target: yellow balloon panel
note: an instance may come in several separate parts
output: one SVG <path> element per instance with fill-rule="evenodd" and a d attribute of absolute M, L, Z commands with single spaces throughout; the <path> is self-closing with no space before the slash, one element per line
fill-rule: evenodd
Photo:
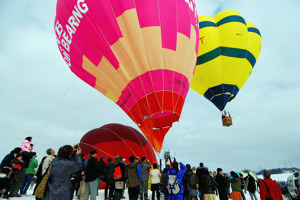
<path fill-rule="evenodd" d="M 199 16 L 199 47 L 197 60 L 197 64 L 191 88 L 212 102 L 221 112 L 225 107 L 227 102 L 234 98 L 249 77 L 259 55 L 261 47 L 261 38 L 260 33 L 254 24 L 245 21 L 241 14 L 235 11 L 230 10 L 226 10 L 219 13 L 213 18 L 206 16 Z"/>

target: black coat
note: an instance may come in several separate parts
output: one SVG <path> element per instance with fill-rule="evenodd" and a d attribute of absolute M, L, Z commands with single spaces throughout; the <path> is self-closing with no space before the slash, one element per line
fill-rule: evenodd
<path fill-rule="evenodd" d="M 33 154 L 30 152 L 22 151 L 21 153 L 23 162 L 22 165 L 23 168 L 28 168 L 30 160 L 31 159 Z"/>
<path fill-rule="evenodd" d="M 4 169 L 2 168 L 5 167 L 11 167 L 11 163 L 12 159 L 16 158 L 15 157 L 13 152 L 10 152 L 12 153 L 6 155 L 2 161 L 0 165 L 0 170 Z"/>
<path fill-rule="evenodd" d="M 248 176 L 244 179 L 248 179 L 248 181 L 247 190 L 252 193 L 254 193 L 256 190 L 256 182 L 254 178 L 250 175 Z"/>
<path fill-rule="evenodd" d="M 185 183 L 187 187 L 188 185 L 191 189 L 192 188 L 196 189 L 197 184 L 199 184 L 199 180 L 197 176 L 196 175 L 192 170 L 187 170 L 184 176 L 184 185 Z"/>
<path fill-rule="evenodd" d="M 99 175 L 100 179 L 104 179 L 105 174 L 106 170 L 106 163 L 102 160 L 100 160 L 99 163 Z"/>
<path fill-rule="evenodd" d="M 85 175 L 86 174 L 85 182 L 90 182 L 95 180 L 95 179 L 99 177 L 99 164 L 97 159 L 93 157 L 90 157 L 87 164 L 86 169 Z"/>
<path fill-rule="evenodd" d="M 202 175 L 200 180 L 199 184 L 203 190 L 203 194 L 215 194 L 215 192 L 214 192 L 217 186 L 216 182 L 213 179 L 209 174 L 204 174 L 206 175 Z"/>
<path fill-rule="evenodd" d="M 112 162 L 108 162 L 110 163 L 107 163 L 106 167 L 105 178 L 105 182 L 108 184 L 114 183 L 114 178 L 113 176 L 115 167 L 113 163 Z"/>
<path fill-rule="evenodd" d="M 219 174 L 217 174 L 216 177 L 216 181 L 218 186 L 219 196 L 221 200 L 226 199 L 228 199 L 226 185 L 227 184 L 226 181 L 225 177 L 223 175 Z"/>

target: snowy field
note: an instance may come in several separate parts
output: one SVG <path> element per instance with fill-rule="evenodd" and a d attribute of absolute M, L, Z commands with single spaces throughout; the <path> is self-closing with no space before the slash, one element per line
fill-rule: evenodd
<path fill-rule="evenodd" d="M 292 173 L 287 173 L 289 174 L 279 174 L 271 175 L 271 177 L 273 180 L 280 181 L 286 181 L 288 176 L 292 175 Z M 27 195 L 25 196 L 20 197 L 16 198 L 11 198 L 9 199 L 15 200 L 19 199 L 20 200 L 35 200 L 35 198 L 32 194 L 32 190 L 28 190 Z M 98 195 L 96 199 L 99 200 L 104 200 L 104 190 L 99 190 L 99 197 Z M 251 200 L 249 193 L 248 192 L 245 196 L 247 200 Z M 125 196 L 126 198 L 124 199 L 129 199 L 128 196 L 127 190 L 126 189 Z M 148 197 L 149 195 L 149 199 L 151 199 L 151 192 L 149 189 Z M 260 193 L 256 192 L 257 198 L 260 199 L 259 194 Z M 284 196 L 284 200 L 288 200 L 290 199 L 286 196 Z M 220 197 L 216 196 L 216 200 L 219 200 L 219 198 Z M 75 198 L 74 196 L 73 200 L 77 200 L 76 196 Z M 262 178 L 262 176 L 258 176 L 258 178 Z M 162 197 L 161 199 L 163 199 Z"/>

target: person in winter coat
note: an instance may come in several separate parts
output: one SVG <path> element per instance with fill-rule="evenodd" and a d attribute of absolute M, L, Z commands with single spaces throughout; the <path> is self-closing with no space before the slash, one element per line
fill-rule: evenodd
<path fill-rule="evenodd" d="M 217 185 L 214 179 L 209 173 L 207 170 L 206 170 L 204 174 L 201 177 L 199 181 L 199 185 L 202 187 L 203 191 L 203 199 L 206 200 L 214 200 L 216 199 L 215 192 L 216 188 L 217 190 Z"/>
<path fill-rule="evenodd" d="M 140 164 L 141 168 L 142 179 L 140 185 L 140 199 L 143 200 L 143 196 L 145 200 L 148 200 L 148 187 L 149 175 L 149 171 L 151 168 L 151 164 L 149 160 L 146 160 L 146 158 L 142 156 Z"/>
<path fill-rule="evenodd" d="M 126 184 L 128 187 L 129 200 L 136 200 L 138 199 L 140 184 L 142 177 L 141 172 L 141 168 L 139 164 L 138 165 L 138 160 L 135 160 L 134 156 L 130 156 L 129 159 L 130 163 L 127 166 L 125 172 L 125 178 L 127 182 Z"/>
<path fill-rule="evenodd" d="M 260 181 L 259 187 L 260 189 L 260 199 L 263 200 L 273 199 L 274 200 L 283 200 L 283 198 L 280 187 L 279 186 L 276 181 L 275 181 L 270 178 L 271 176 L 270 172 L 266 170 L 263 173 L 263 175 L 264 179 Z"/>
<path fill-rule="evenodd" d="M 235 200 L 242 200 L 241 190 L 241 186 L 242 184 L 240 179 L 238 175 L 238 174 L 233 171 L 230 172 L 232 178 L 230 179 L 231 187 L 232 191 L 229 198 Z"/>
<path fill-rule="evenodd" d="M 42 166 L 42 175 L 45 173 L 50 165 L 50 164 L 55 157 L 54 154 L 55 156 L 55 150 L 51 148 L 50 148 L 46 150 L 47 155 L 48 155 L 45 159 Z"/>
<path fill-rule="evenodd" d="M 167 190 L 168 186 L 168 172 L 170 169 L 170 165 L 167 164 L 165 170 L 164 168 L 161 180 L 162 188 L 162 192 L 164 195 L 164 200 L 168 200 L 168 188 Z"/>
<path fill-rule="evenodd" d="M 161 173 L 156 163 L 154 163 L 153 166 L 153 168 L 150 173 L 151 179 L 151 186 L 152 196 L 152 200 L 156 199 L 155 198 L 155 194 L 156 192 L 157 200 L 160 200 L 160 196 L 159 185 L 161 181 Z"/>
<path fill-rule="evenodd" d="M 86 169 L 85 172 L 85 191 L 84 200 L 88 200 L 89 198 L 89 196 L 91 196 L 90 200 L 96 200 L 97 192 L 98 194 L 99 171 L 98 160 L 96 159 L 97 153 L 97 151 L 93 150 L 92 150 L 89 155 L 90 157 L 87 163 Z"/>
<path fill-rule="evenodd" d="M 248 172 L 248 176 L 245 177 L 247 189 L 249 192 L 251 199 L 252 200 L 258 200 L 256 196 L 256 182 L 253 176 L 251 176 Z"/>
<path fill-rule="evenodd" d="M 118 155 L 118 159 L 116 163 L 115 164 L 114 180 L 115 182 L 115 191 L 114 200 L 119 200 L 121 199 L 123 194 L 122 194 L 125 182 L 125 171 L 126 167 L 124 163 L 123 162 L 123 158 L 119 156 Z"/>
<path fill-rule="evenodd" d="M 240 172 L 239 176 L 240 174 L 240 179 L 242 184 L 241 187 L 241 193 L 243 200 L 246 200 L 244 193 L 245 183 L 245 181 L 242 174 Z"/>
<path fill-rule="evenodd" d="M 18 194 L 17 186 L 18 184 L 20 175 L 22 172 L 23 167 L 22 167 L 24 160 L 23 162 L 23 158 L 21 154 L 19 154 L 11 161 L 10 165 L 12 168 L 12 179 L 10 192 L 9 196 L 12 197 L 20 197 L 22 196 Z M 16 193 L 12 193 L 15 191 L 17 191 Z"/>
<path fill-rule="evenodd" d="M 34 188 L 33 193 L 34 194 L 37 188 L 37 187 L 41 181 L 42 179 L 42 167 L 43 163 L 46 158 L 46 156 L 44 156 L 41 161 L 38 167 L 38 169 L 36 173 L 36 183 Z M 36 197 L 36 200 L 40 200 L 40 199 Z"/>
<path fill-rule="evenodd" d="M 22 195 L 26 194 L 27 191 L 30 185 L 33 178 L 34 178 L 35 170 L 38 166 L 38 162 L 36 158 L 37 156 L 36 152 L 32 152 L 32 158 L 30 160 L 29 165 L 25 172 L 25 177 L 24 177 L 22 185 L 20 190 L 20 194 Z"/>
<path fill-rule="evenodd" d="M 22 151 L 30 152 L 30 148 L 31 148 L 30 142 L 32 141 L 32 137 L 26 137 L 23 141 L 20 147 L 21 147 Z"/>
<path fill-rule="evenodd" d="M 198 191 L 197 186 L 198 183 L 199 185 L 199 180 L 198 178 L 191 168 L 192 167 L 188 164 L 186 165 L 187 169 L 187 170 L 184 176 L 185 183 L 186 185 L 185 189 L 186 191 L 187 189 L 187 200 L 192 200 L 190 199 L 196 200 L 198 199 L 197 196 Z"/>
<path fill-rule="evenodd" d="M 21 173 L 18 174 L 17 181 L 15 185 L 11 189 L 10 196 L 15 197 L 17 197 L 21 195 L 18 194 L 23 182 L 24 176 L 25 178 L 26 169 L 28 168 L 30 160 L 32 157 L 32 149 L 33 145 L 29 144 L 29 152 L 27 151 L 21 151 L 20 154 L 22 157 L 23 162 L 22 163 L 22 168 Z"/>
<path fill-rule="evenodd" d="M 216 180 L 218 187 L 219 196 L 220 200 L 228 200 L 228 197 L 226 187 L 226 180 L 224 176 L 223 175 L 222 169 L 220 168 L 218 168 L 217 171 Z"/>
<path fill-rule="evenodd" d="M 228 198 L 230 195 L 230 181 L 229 177 L 227 173 L 224 173 L 224 176 L 226 184 L 226 191 Z"/>
<path fill-rule="evenodd" d="M 104 178 L 106 170 L 106 163 L 104 161 L 104 157 L 102 156 L 100 157 L 99 166 L 98 164 L 99 168 L 99 177 L 98 188 L 100 188 L 101 182 L 104 181 Z"/>
<path fill-rule="evenodd" d="M 109 200 L 112 200 L 115 186 L 113 174 L 114 174 L 114 171 L 115 167 L 113 163 L 112 164 L 112 159 L 110 158 L 108 158 L 108 162 L 106 166 L 105 179 L 106 184 L 105 189 L 105 199 L 107 199 L 108 190 L 109 188 Z"/>
<path fill-rule="evenodd" d="M 172 189 L 170 189 L 170 183 L 168 183 L 168 190 L 169 194 L 168 196 L 168 200 L 181 200 L 183 199 L 184 189 L 182 182 L 183 177 L 185 173 L 187 170 L 186 166 L 183 163 L 179 162 L 175 162 L 172 164 L 172 168 L 168 171 L 168 177 L 170 181 L 170 175 L 174 175 L 176 174 L 177 179 L 180 190 L 178 194 L 173 194 Z M 180 164 L 181 170 L 179 170 L 179 166 Z"/>
<path fill-rule="evenodd" d="M 200 182 L 202 175 L 203 175 L 207 172 L 205 171 L 208 171 L 208 168 L 205 167 L 203 163 L 200 163 L 199 166 L 196 171 L 196 174 Z M 199 191 L 199 195 L 201 199 L 203 196 L 203 187 L 202 189 L 201 185 L 199 185 L 198 189 Z"/>
<path fill-rule="evenodd" d="M 81 149 L 80 147 L 76 148 L 77 144 L 73 145 L 74 146 L 66 145 L 60 148 L 58 152 L 57 157 L 53 160 L 51 164 L 50 175 L 48 180 L 46 196 L 42 200 L 56 200 L 60 199 L 67 200 L 71 200 L 72 198 L 71 190 L 72 188 L 71 178 L 71 174 L 81 169 L 82 165 Z M 73 152 L 76 152 L 74 159 L 71 159 Z"/>
<path fill-rule="evenodd" d="M 10 171 L 11 166 L 11 162 L 16 156 L 16 155 L 20 154 L 20 153 L 22 149 L 20 147 L 16 147 L 15 149 L 10 152 L 10 153 L 5 156 L 1 162 L 0 167 L 0 171 L 4 173 L 8 172 L 9 171 Z"/>

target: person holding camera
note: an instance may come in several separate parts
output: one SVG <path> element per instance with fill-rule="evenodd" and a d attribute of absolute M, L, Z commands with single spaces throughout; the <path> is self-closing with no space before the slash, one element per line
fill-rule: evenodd
<path fill-rule="evenodd" d="M 81 149 L 79 146 L 76 150 L 76 145 L 72 146 L 66 145 L 59 149 L 57 156 L 51 163 L 49 168 L 50 172 L 45 198 L 42 199 L 45 200 L 58 199 L 71 200 L 72 198 L 72 192 L 71 174 L 81 169 L 82 165 Z M 71 159 L 74 151 L 75 155 L 74 159 Z"/>

